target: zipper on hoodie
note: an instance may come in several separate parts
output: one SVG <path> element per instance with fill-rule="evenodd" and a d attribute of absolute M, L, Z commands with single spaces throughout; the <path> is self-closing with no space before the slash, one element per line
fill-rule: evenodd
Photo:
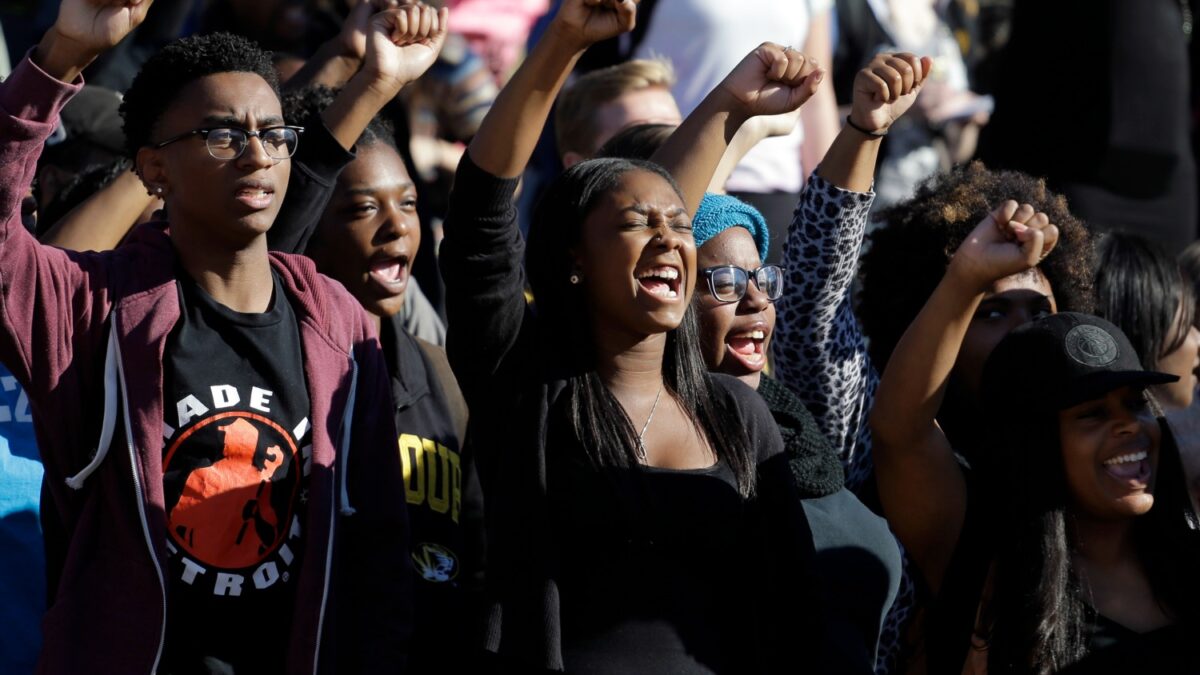
<path fill-rule="evenodd" d="M 149 554 L 157 575 L 161 594 L 162 620 L 160 624 L 160 634 L 155 657 L 151 671 L 151 675 L 157 672 L 161 658 L 165 641 L 165 636 L 167 605 L 165 579 L 150 532 L 145 512 L 145 496 L 138 469 L 138 462 L 133 442 L 132 426 L 130 421 L 127 391 L 119 343 L 115 328 L 109 338 L 116 341 L 117 368 L 120 379 L 126 442 L 131 462 L 132 476 L 134 482 L 138 505 L 138 513 Z"/>

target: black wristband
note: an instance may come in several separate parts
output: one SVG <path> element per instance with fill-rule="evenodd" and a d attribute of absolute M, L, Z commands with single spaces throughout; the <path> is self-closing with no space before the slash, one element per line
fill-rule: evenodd
<path fill-rule="evenodd" d="M 848 114 L 845 121 L 848 126 L 865 135 L 875 138 L 881 138 L 887 135 L 888 131 L 887 129 L 880 131 L 872 131 L 864 128 L 858 125 L 853 122 L 850 115 Z"/>

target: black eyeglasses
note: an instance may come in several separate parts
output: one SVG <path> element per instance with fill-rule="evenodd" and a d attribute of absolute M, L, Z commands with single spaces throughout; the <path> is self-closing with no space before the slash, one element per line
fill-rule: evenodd
<path fill-rule="evenodd" d="M 746 294 L 750 280 L 753 279 L 756 286 L 766 295 L 768 300 L 772 302 L 782 297 L 784 282 L 784 268 L 777 265 L 767 265 L 751 271 L 732 265 L 725 265 L 706 268 L 702 271 L 707 281 L 710 292 L 716 300 L 722 303 L 732 303 L 740 301 Z"/>
<path fill-rule="evenodd" d="M 153 146 L 157 149 L 194 135 L 199 135 L 205 139 L 207 150 L 213 158 L 221 160 L 233 160 L 239 158 L 248 146 L 250 137 L 258 137 L 267 155 L 273 159 L 280 160 L 290 158 L 295 152 L 298 145 L 299 135 L 304 132 L 304 127 L 292 126 L 276 126 L 253 131 L 237 128 L 205 128 L 192 130 L 166 140 Z"/>

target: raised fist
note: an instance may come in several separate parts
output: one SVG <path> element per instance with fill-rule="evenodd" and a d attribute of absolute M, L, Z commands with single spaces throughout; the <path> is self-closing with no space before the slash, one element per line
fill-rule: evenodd
<path fill-rule="evenodd" d="M 434 63 L 444 44 L 447 32 L 448 9 L 443 8 L 438 10 L 424 4 L 414 4 L 379 12 L 370 18 L 363 68 L 374 80 L 395 91 L 418 78 Z"/>
<path fill-rule="evenodd" d="M 854 80 L 852 106 L 850 118 L 854 124 L 869 131 L 885 131 L 912 106 L 932 68 L 932 59 L 925 57 L 920 58 L 908 53 L 882 53 L 875 56 L 870 63 L 857 74 Z"/>
<path fill-rule="evenodd" d="M 116 45 L 144 20 L 152 0 L 62 0 L 57 19 L 52 29 L 58 38 L 68 44 L 74 52 L 93 57 Z"/>
<path fill-rule="evenodd" d="M 763 43 L 741 61 L 719 85 L 734 98 L 747 116 L 764 115 L 778 115 L 794 111 L 811 97 L 824 77 L 824 72 L 816 61 L 789 47 L 785 47 L 772 43 Z"/>
<path fill-rule="evenodd" d="M 573 43 L 578 49 L 584 49 L 597 42 L 631 31 L 635 27 L 638 0 L 565 0 L 555 16 L 551 26 Z"/>
<path fill-rule="evenodd" d="M 1034 268 L 1052 251 L 1058 240 L 1059 232 L 1045 213 L 1037 212 L 1031 205 L 1009 200 L 999 206 L 979 223 L 958 248 L 950 262 L 950 271 L 974 290 L 983 291 L 996 281 Z"/>
<path fill-rule="evenodd" d="M 343 23 L 342 27 L 334 41 L 338 48 L 339 55 L 351 58 L 361 62 L 365 57 L 371 18 L 376 13 L 398 7 L 401 3 L 397 0 L 359 0 L 352 3 L 350 11 Z"/>

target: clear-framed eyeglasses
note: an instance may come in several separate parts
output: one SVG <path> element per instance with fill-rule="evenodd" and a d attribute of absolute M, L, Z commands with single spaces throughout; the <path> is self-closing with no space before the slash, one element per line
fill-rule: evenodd
<path fill-rule="evenodd" d="M 751 279 L 768 300 L 773 302 L 782 296 L 784 285 L 784 268 L 777 265 L 766 265 L 754 270 L 748 270 L 732 265 L 723 265 L 703 269 L 702 272 L 707 281 L 709 291 L 718 302 L 725 303 L 739 302 L 746 294 Z"/>
<path fill-rule="evenodd" d="M 239 158 L 248 146 L 250 137 L 258 137 L 269 158 L 279 160 L 288 159 L 295 153 L 303 127 L 283 125 L 270 127 L 253 131 L 234 127 L 202 128 L 189 131 L 178 135 L 152 146 L 157 149 L 186 138 L 197 135 L 203 138 L 210 156 L 220 160 L 233 160 Z"/>

